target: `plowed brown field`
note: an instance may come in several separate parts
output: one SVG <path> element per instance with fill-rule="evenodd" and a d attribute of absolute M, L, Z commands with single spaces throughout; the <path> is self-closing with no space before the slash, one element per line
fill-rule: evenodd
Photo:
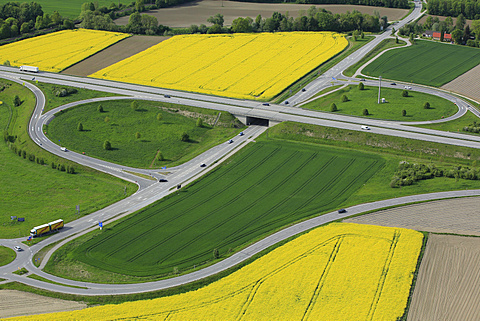
<path fill-rule="evenodd" d="M 296 18 L 300 11 L 305 11 L 313 5 L 309 4 L 277 4 L 253 3 L 229 1 L 211 0 L 193 2 L 179 6 L 144 12 L 156 17 L 159 23 L 171 27 L 188 27 L 193 24 L 199 25 L 201 24 L 210 25 L 207 21 L 208 17 L 212 16 L 219 13 L 223 15 L 225 20 L 224 24 L 230 26 L 233 20 L 239 17 L 250 17 L 253 19 L 260 14 L 263 18 L 270 17 L 276 11 L 284 14 L 288 12 L 290 16 Z M 406 14 L 409 10 L 401 9 L 352 5 L 316 5 L 317 8 L 323 8 L 334 13 L 344 13 L 348 11 L 356 10 L 362 13 L 367 13 L 372 15 L 377 10 L 381 16 L 387 16 L 390 21 L 398 20 Z M 113 21 L 118 25 L 127 25 L 129 17 L 126 16 Z"/>
<path fill-rule="evenodd" d="M 451 233 L 469 235 L 480 235 L 480 197 L 465 198 L 442 200 L 405 206 L 381 211 L 352 218 L 345 220 L 347 222 L 395 227 L 400 227 L 423 231 L 442 233 Z"/>
<path fill-rule="evenodd" d="M 430 235 L 419 271 L 412 300 L 408 314 L 407 321 L 436 321 L 440 320 L 461 321 L 480 320 L 480 273 L 480 238 L 474 237 L 466 237 L 447 235 Z"/>
<path fill-rule="evenodd" d="M 96 72 L 97 71 L 102 69 L 140 52 L 169 38 L 170 37 L 150 36 L 140 36 L 136 35 L 125 39 L 109 47 L 86 59 L 62 71 L 62 73 L 79 76 L 87 76 Z"/>
<path fill-rule="evenodd" d="M 480 65 L 478 65 L 472 69 L 448 83 L 441 87 L 441 88 L 449 90 L 464 95 L 473 99 L 480 102 Z"/>
<path fill-rule="evenodd" d="M 87 305 L 82 303 L 51 298 L 29 293 L 12 290 L 0 290 L 0 318 L 39 314 L 52 312 L 69 311 L 82 309 L 87 307 Z"/>

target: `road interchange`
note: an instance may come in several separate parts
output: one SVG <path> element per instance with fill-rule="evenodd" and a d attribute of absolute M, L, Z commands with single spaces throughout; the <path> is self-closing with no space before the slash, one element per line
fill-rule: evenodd
<path fill-rule="evenodd" d="M 77 87 L 107 92 L 125 96 L 93 99 L 65 105 L 44 113 L 45 98 L 39 89 L 25 80 L 32 80 L 33 75 L 26 75 L 13 68 L 0 66 L 0 77 L 22 83 L 34 93 L 37 99 L 37 104 L 29 125 L 29 133 L 34 142 L 49 152 L 81 164 L 136 183 L 140 189 L 132 196 L 73 222 L 69 222 L 64 230 L 18 254 L 16 260 L 8 265 L 0 267 L 0 277 L 5 278 L 5 282 L 14 281 L 49 290 L 72 294 L 91 295 L 104 295 L 146 292 L 172 287 L 192 282 L 220 272 L 241 262 L 284 239 L 317 226 L 352 215 L 391 206 L 421 201 L 454 197 L 480 195 L 480 190 L 444 192 L 412 196 L 358 205 L 348 209 L 348 213 L 340 215 L 335 211 L 295 225 L 271 235 L 218 263 L 194 272 L 166 280 L 137 284 L 98 284 L 73 281 L 53 276 L 42 271 L 48 256 L 38 269 L 32 262 L 33 255 L 47 245 L 64 240 L 49 251 L 49 255 L 73 237 L 77 237 L 96 228 L 99 221 L 118 219 L 134 212 L 170 193 L 179 184 L 184 185 L 200 177 L 251 141 L 266 129 L 262 127 L 252 126 L 245 130 L 245 136 L 234 138 L 234 144 L 222 144 L 180 166 L 168 170 L 172 172 L 167 184 L 157 182 L 163 175 L 157 170 L 136 169 L 95 159 L 79 153 L 61 151 L 59 146 L 48 140 L 43 132 L 43 125 L 47 124 L 59 110 L 94 101 L 117 99 L 142 99 L 175 103 L 230 112 L 235 115 L 265 118 L 278 122 L 291 121 L 361 131 L 361 125 L 368 125 L 374 133 L 476 148 L 480 148 L 480 138 L 473 136 L 412 127 L 400 122 L 369 119 L 318 112 L 295 107 L 330 85 L 331 77 L 340 78 L 344 70 L 359 60 L 381 41 L 389 36 L 390 31 L 388 28 L 384 33 L 371 42 L 342 61 L 333 68 L 307 86 L 305 92 L 300 92 L 290 98 L 292 107 L 284 104 L 265 106 L 260 102 L 241 100 L 203 95 L 88 78 L 74 77 L 60 74 L 40 73 L 34 77 L 37 81 Z M 412 90 L 442 96 L 458 106 L 459 110 L 455 116 L 422 124 L 450 120 L 463 116 L 468 110 L 477 111 L 462 99 L 434 88 L 415 86 Z M 58 285 L 44 282 L 10 273 L 20 267 L 24 267 L 28 270 L 47 279 L 67 286 Z M 418 17 L 421 12 L 421 4 L 416 2 L 415 8 L 408 17 L 395 25 L 397 29 Z M 10 247 L 20 244 L 25 238 L 0 240 L 0 244 Z M 154 180 L 143 178 L 130 172 L 153 176 Z M 378 85 L 376 80 L 366 80 L 365 85 Z M 205 170 L 200 167 L 201 162 L 209 165 Z M 351 82 L 359 80 L 343 77 Z M 74 286 L 85 288 L 67 287 Z"/>

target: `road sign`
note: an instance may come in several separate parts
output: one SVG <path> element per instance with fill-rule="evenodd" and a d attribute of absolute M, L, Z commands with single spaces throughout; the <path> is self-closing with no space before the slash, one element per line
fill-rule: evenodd
<path fill-rule="evenodd" d="M 103 224 L 104 223 L 100 222 L 99 223 L 100 230 L 102 230 L 103 226 Z"/>

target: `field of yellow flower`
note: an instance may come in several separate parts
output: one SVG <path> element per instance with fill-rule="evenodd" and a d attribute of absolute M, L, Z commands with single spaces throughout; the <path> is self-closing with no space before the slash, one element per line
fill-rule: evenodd
<path fill-rule="evenodd" d="M 163 298 L 96 307 L 78 311 L 22 317 L 18 320 L 113 320 L 123 319 L 220 320 L 242 319 L 247 320 L 395 320 L 404 313 L 415 268 L 422 244 L 423 234 L 412 230 L 345 223 L 334 223 L 324 227 L 318 228 L 274 250 L 230 275 L 203 288 L 190 292 Z"/>
<path fill-rule="evenodd" d="M 48 34 L 4 45 L 0 47 L 0 64 L 8 60 L 12 66 L 16 66 L 27 65 L 39 67 L 40 71 L 59 72 L 68 67 L 129 36 L 128 34 L 103 31 L 80 29 L 74 30 L 66 30 Z"/>
<path fill-rule="evenodd" d="M 290 32 L 283 33 L 234 34 L 210 35 L 182 35 L 173 37 L 140 53 L 101 70 L 89 76 L 100 78 L 145 85 L 245 99 L 258 99 L 267 100 L 272 98 L 294 82 L 345 48 L 348 42 L 342 35 L 330 32 Z"/>

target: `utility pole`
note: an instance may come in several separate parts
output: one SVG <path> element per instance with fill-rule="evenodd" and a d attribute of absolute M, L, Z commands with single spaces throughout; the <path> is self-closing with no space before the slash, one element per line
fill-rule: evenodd
<path fill-rule="evenodd" d="M 378 99 L 378 104 L 380 104 L 381 88 L 381 82 L 382 78 L 383 77 L 379 76 L 379 84 Z"/>

